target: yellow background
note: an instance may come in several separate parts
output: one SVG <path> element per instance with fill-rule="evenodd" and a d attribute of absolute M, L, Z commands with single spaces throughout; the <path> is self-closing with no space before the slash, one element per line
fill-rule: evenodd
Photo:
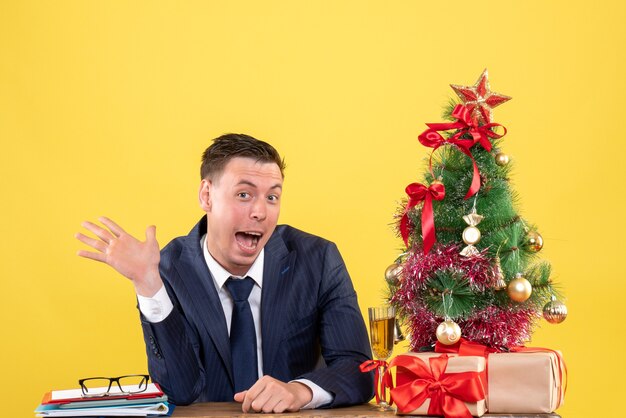
<path fill-rule="evenodd" d="M 147 371 L 132 285 L 107 267 L 75 256 L 81 245 L 73 237 L 83 221 L 107 214 L 136 236 L 155 223 L 160 244 L 187 232 L 202 214 L 197 204 L 199 157 L 211 138 L 226 132 L 245 132 L 274 143 L 288 163 L 281 221 L 336 241 L 352 275 L 362 309 L 381 303 L 385 286 L 382 274 L 401 248 L 389 224 L 407 183 L 421 179 L 427 150 L 416 141 L 426 122 L 439 122 L 442 107 L 453 94 L 448 84 L 472 84 L 487 66 L 493 90 L 515 98 L 495 110 L 495 120 L 509 128 L 503 147 L 516 164 L 513 179 L 522 215 L 538 225 L 545 240 L 544 257 L 552 263 L 554 276 L 566 293 L 570 316 L 560 327 L 542 322 L 531 344 L 563 350 L 570 373 L 566 405 L 558 411 L 566 417 L 619 416 L 622 385 L 617 376 L 625 371 L 623 350 L 624 252 L 624 162 L 625 33 L 623 2 L 549 1 L 244 1 L 144 2 L 112 1 L 0 1 L 0 261 L 2 337 L 0 367 L 3 416 L 29 417 L 46 390 L 73 387 L 79 377 Z"/>

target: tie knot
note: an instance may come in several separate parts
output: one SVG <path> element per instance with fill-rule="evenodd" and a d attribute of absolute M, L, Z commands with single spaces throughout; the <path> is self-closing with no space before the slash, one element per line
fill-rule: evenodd
<path fill-rule="evenodd" d="M 253 279 L 249 277 L 242 279 L 235 279 L 231 277 L 227 280 L 225 284 L 229 291 L 235 303 L 236 302 L 240 302 L 247 301 L 252 289 L 254 285 Z"/>

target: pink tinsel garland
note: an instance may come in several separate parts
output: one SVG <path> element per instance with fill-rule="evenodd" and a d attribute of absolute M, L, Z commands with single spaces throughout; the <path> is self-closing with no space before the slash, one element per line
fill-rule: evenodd
<path fill-rule="evenodd" d="M 400 315 L 404 317 L 411 336 L 411 349 L 416 351 L 421 347 L 433 345 L 436 340 L 435 330 L 443 319 L 430 311 L 423 301 L 423 296 L 428 290 L 427 282 L 435 272 L 442 270 L 454 270 L 462 272 L 475 292 L 493 291 L 497 280 L 492 263 L 486 256 L 485 250 L 475 257 L 466 257 L 459 255 L 460 247 L 456 245 L 437 245 L 426 256 L 419 250 L 413 250 L 403 263 L 402 277 L 396 290 L 392 295 L 391 302 L 399 308 Z M 454 320 L 460 325 L 464 338 L 497 348 L 506 348 L 524 344 L 529 340 L 532 326 L 538 315 L 531 309 L 520 309 L 514 305 L 508 304 L 504 306 L 490 306 L 474 312 L 467 318 Z"/>

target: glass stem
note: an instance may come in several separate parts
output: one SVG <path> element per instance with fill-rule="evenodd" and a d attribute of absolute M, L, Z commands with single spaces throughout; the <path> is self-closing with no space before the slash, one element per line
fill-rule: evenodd
<path fill-rule="evenodd" d="M 386 390 L 384 383 L 385 375 L 387 367 L 383 365 L 379 365 L 379 378 L 378 385 L 379 389 L 380 401 L 379 403 L 383 405 L 387 405 L 387 401 Z"/>

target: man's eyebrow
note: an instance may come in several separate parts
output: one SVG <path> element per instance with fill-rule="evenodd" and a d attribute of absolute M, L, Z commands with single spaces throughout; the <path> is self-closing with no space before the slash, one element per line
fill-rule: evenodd
<path fill-rule="evenodd" d="M 247 185 L 253 187 L 253 188 L 257 188 L 257 185 L 251 181 L 243 179 L 236 184 L 237 185 Z"/>
<path fill-rule="evenodd" d="M 236 184 L 239 185 L 247 185 L 254 188 L 258 188 L 258 186 L 253 182 L 249 180 L 243 179 Z M 276 184 L 270 187 L 270 189 L 274 189 L 278 188 L 278 189 L 282 190 L 282 184 L 278 183 L 276 183 Z"/>

